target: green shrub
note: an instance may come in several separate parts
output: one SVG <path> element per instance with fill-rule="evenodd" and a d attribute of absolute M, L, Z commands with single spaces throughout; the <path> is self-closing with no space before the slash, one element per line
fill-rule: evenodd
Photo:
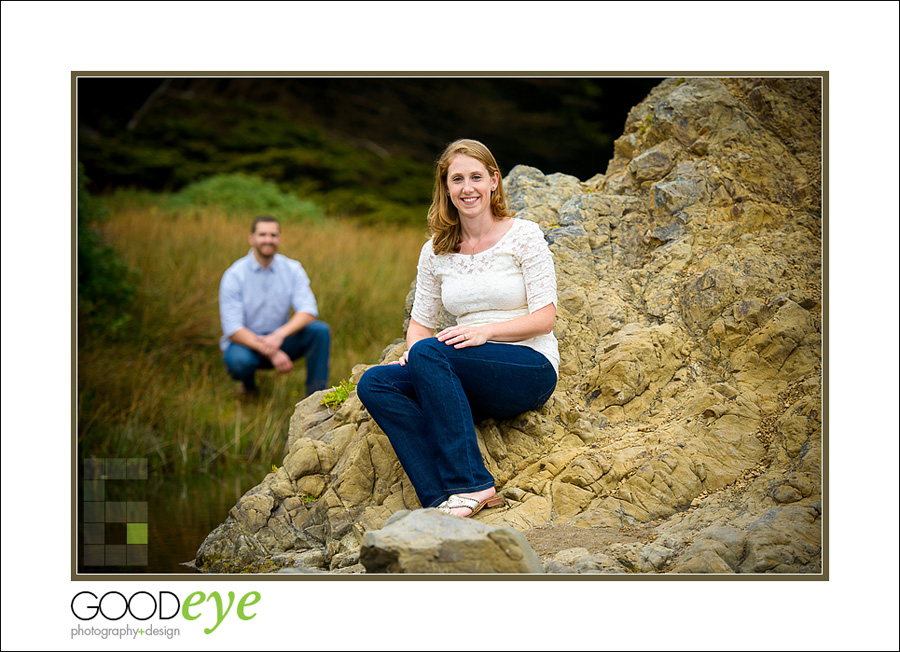
<path fill-rule="evenodd" d="M 170 197 L 166 206 L 175 210 L 184 210 L 201 207 L 217 207 L 229 213 L 256 215 L 270 213 L 282 219 L 320 219 L 324 213 L 318 203 L 300 198 L 292 193 L 283 191 L 274 183 L 255 176 L 237 173 L 215 175 L 190 184 Z"/>

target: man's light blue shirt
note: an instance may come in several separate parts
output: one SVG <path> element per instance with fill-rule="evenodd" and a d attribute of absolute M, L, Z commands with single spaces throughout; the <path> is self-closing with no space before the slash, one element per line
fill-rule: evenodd
<path fill-rule="evenodd" d="M 304 312 L 318 317 L 317 304 L 306 272 L 298 261 L 276 254 L 268 268 L 264 268 L 256 259 L 251 248 L 248 255 L 238 260 L 227 269 L 222 278 L 219 290 L 219 305 L 223 336 L 220 341 L 220 347 L 224 352 L 230 343 L 230 336 L 244 326 L 257 335 L 267 335 L 289 321 L 291 307 L 296 312 Z"/>

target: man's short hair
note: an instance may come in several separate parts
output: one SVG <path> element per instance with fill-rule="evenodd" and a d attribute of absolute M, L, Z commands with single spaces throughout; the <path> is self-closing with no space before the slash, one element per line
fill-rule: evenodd
<path fill-rule="evenodd" d="M 267 215 L 262 215 L 255 218 L 251 226 L 251 233 L 255 233 L 255 229 L 260 222 L 273 222 L 278 225 L 280 231 L 280 223 L 275 217 Z"/>

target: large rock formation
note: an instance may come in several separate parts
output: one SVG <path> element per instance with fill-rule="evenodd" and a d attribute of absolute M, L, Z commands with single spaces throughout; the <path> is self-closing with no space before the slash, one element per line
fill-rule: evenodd
<path fill-rule="evenodd" d="M 586 181 L 518 166 L 505 179 L 516 215 L 541 224 L 555 258 L 560 289 L 556 332 L 562 357 L 559 387 L 545 407 L 510 420 L 478 423 L 479 441 L 487 465 L 506 500 L 505 507 L 481 511 L 474 519 L 493 526 L 509 526 L 545 540 L 554 527 L 567 534 L 555 545 L 540 551 L 546 572 L 819 573 L 822 565 L 822 249 L 820 178 L 821 87 L 818 79 L 667 79 L 631 111 L 606 173 Z M 295 406 L 283 464 L 243 497 L 197 552 L 196 566 L 211 572 L 270 569 L 296 565 L 338 572 L 365 572 L 358 555 L 368 533 L 382 528 L 392 513 L 421 507 L 387 440 L 353 394 L 338 410 L 328 410 L 316 394 Z M 382 363 L 398 358 L 404 347 L 400 339 L 385 350 Z M 598 535 L 593 545 L 581 545 L 571 533 Z"/>

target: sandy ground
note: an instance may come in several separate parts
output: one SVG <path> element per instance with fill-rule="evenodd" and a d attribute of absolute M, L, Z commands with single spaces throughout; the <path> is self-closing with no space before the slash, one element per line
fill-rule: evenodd
<path fill-rule="evenodd" d="M 561 551 L 572 548 L 585 548 L 591 553 L 599 552 L 610 544 L 617 543 L 647 542 L 655 538 L 655 530 L 649 527 L 626 530 L 615 528 L 594 527 L 590 528 L 578 527 L 561 524 L 548 524 L 524 531 L 525 535 L 536 554 L 544 561 Z"/>

